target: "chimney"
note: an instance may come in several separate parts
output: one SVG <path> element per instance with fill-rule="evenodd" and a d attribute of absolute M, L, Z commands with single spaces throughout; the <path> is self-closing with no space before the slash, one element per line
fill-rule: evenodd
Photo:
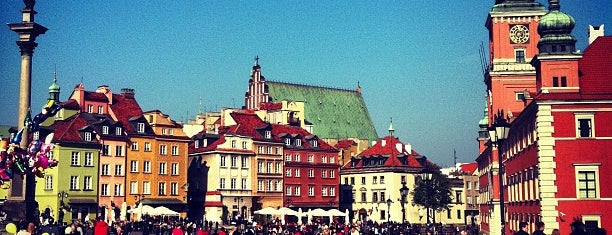
<path fill-rule="evenodd" d="M 113 102 L 112 92 L 107 85 L 102 85 L 97 87 L 96 93 L 101 93 L 107 96 L 108 104 L 112 104 Z"/>
<path fill-rule="evenodd" d="M 382 147 L 386 146 L 386 140 L 382 139 L 384 140 L 381 140 L 381 145 Z"/>
<path fill-rule="evenodd" d="M 376 141 L 371 141 L 371 146 L 374 146 L 376 143 Z"/>
<path fill-rule="evenodd" d="M 599 26 L 595 26 L 589 25 L 588 38 L 589 36 L 589 45 L 599 37 L 602 36 L 604 36 L 604 26 L 603 24 Z"/>
<path fill-rule="evenodd" d="M 122 88 L 121 91 L 121 93 L 125 98 L 134 99 L 135 94 L 134 89 L 126 88 Z"/>

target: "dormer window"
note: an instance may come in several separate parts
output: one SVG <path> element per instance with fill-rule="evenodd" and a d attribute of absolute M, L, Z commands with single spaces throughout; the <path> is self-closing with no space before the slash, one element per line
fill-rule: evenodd
<path fill-rule="evenodd" d="M 231 148 L 236 148 L 236 140 L 232 140 L 231 143 Z"/>
<path fill-rule="evenodd" d="M 285 141 L 285 145 L 289 146 L 291 141 L 289 138 L 285 138 L 284 143 Z"/>
<path fill-rule="evenodd" d="M 103 106 L 98 106 L 98 114 L 103 114 Z"/>
<path fill-rule="evenodd" d="M 318 146 L 318 141 L 316 140 L 311 140 L 311 146 L 315 148 L 319 147 Z"/>
<path fill-rule="evenodd" d="M 242 149 L 247 149 L 247 143 L 248 142 L 244 141 L 242 143 Z"/>
<path fill-rule="evenodd" d="M 143 123 L 138 123 L 138 130 L 136 130 L 140 133 L 144 133 L 145 131 L 145 124 Z"/>
<path fill-rule="evenodd" d="M 92 137 L 91 132 L 86 132 L 85 131 L 84 136 L 85 141 L 91 141 L 92 139 Z"/>
<path fill-rule="evenodd" d="M 116 135 L 122 135 L 122 128 L 120 127 L 116 127 Z"/>
<path fill-rule="evenodd" d="M 106 135 L 109 133 L 109 127 L 107 126 L 103 126 L 102 128 L 102 132 L 105 136 Z"/>
<path fill-rule="evenodd" d="M 194 148 L 199 148 L 199 140 L 196 139 L 194 142 Z"/>
<path fill-rule="evenodd" d="M 296 146 L 301 146 L 302 144 L 301 139 L 296 139 L 296 144 L 295 142 Z"/>
<path fill-rule="evenodd" d="M 167 129 L 166 128 L 162 128 L 162 135 L 166 135 L 167 133 Z"/>
<path fill-rule="evenodd" d="M 271 137 L 271 131 L 267 130 L 265 132 L 265 137 L 266 139 L 270 139 Z"/>
<path fill-rule="evenodd" d="M 174 132 L 173 129 L 169 129 L 169 135 L 173 136 Z"/>
<path fill-rule="evenodd" d="M 87 108 L 87 112 L 89 113 L 93 113 L 93 105 L 88 105 Z"/>

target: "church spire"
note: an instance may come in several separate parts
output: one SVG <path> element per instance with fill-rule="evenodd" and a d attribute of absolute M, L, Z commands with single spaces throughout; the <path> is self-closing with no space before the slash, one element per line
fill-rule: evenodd
<path fill-rule="evenodd" d="M 53 82 L 49 88 L 49 96 L 48 100 L 60 101 L 59 100 L 60 87 L 57 83 L 57 70 L 55 65 L 54 70 L 54 75 Z"/>
<path fill-rule="evenodd" d="M 389 132 L 389 136 L 393 136 L 394 134 L 394 130 L 392 120 L 392 116 L 390 119 L 390 125 L 388 130 Z"/>

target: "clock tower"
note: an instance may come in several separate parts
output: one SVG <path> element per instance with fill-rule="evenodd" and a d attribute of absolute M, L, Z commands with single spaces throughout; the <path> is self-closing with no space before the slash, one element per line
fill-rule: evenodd
<path fill-rule="evenodd" d="M 516 116 L 522 111 L 524 104 L 522 100 L 525 91 L 535 92 L 535 69 L 530 63 L 531 59 L 538 54 L 538 46 L 539 36 L 537 32 L 538 24 L 541 18 L 547 11 L 543 5 L 533 0 L 496 0 L 487 18 L 485 25 L 489 32 L 489 63 L 484 75 L 484 81 L 487 87 L 489 115 L 489 121 L 498 110 L 502 110 L 512 116 Z"/>

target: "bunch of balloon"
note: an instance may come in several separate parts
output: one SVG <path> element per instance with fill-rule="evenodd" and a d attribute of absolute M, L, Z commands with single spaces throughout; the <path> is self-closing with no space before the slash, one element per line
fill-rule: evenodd
<path fill-rule="evenodd" d="M 41 112 L 32 118 L 29 111 L 24 121 L 24 127 L 9 139 L 0 141 L 0 188 L 7 189 L 9 188 L 8 182 L 17 174 L 24 175 L 29 171 L 38 177 L 44 177 L 44 171 L 48 168 L 52 168 L 58 164 L 58 160 L 49 155 L 49 153 L 55 145 L 51 143 L 53 138 L 53 133 L 47 135 L 44 142 L 37 139 L 31 141 L 26 149 L 21 148 L 20 145 L 24 129 L 27 128 L 29 134 L 39 131 L 40 124 L 44 122 L 47 118 L 54 116 L 60 109 L 59 103 L 50 100 L 43 108 Z"/>

